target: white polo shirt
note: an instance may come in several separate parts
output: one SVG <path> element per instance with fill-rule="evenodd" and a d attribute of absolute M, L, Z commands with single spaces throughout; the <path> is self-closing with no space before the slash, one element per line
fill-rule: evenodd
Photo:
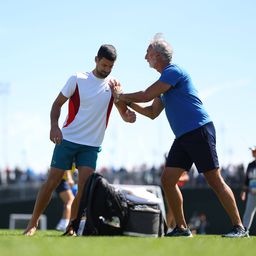
<path fill-rule="evenodd" d="M 113 104 L 113 97 L 108 83 L 111 77 L 108 77 L 104 79 L 100 79 L 94 76 L 93 72 L 89 72 L 85 73 L 78 73 L 70 77 L 61 91 L 63 95 L 69 99 L 68 114 L 62 128 L 63 138 L 68 141 L 84 145 L 100 147 L 102 143 Z"/>

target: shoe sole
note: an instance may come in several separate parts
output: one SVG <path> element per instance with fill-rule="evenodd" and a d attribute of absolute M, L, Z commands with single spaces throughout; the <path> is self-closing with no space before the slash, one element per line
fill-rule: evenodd
<path fill-rule="evenodd" d="M 168 235 L 170 236 L 166 235 L 164 236 L 167 237 L 178 237 L 191 238 L 193 237 L 192 233 L 191 235 L 170 235 L 172 236 Z"/>
<path fill-rule="evenodd" d="M 223 238 L 249 238 L 251 237 L 247 234 L 248 235 L 240 236 L 230 236 L 222 235 Z"/>

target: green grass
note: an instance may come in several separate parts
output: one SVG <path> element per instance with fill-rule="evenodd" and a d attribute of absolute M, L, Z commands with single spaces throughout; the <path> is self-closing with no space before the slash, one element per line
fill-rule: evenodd
<path fill-rule="evenodd" d="M 44 231 L 37 231 L 36 235 L 32 237 L 27 237 L 22 235 L 22 230 L 0 230 L 0 256 L 19 256 L 24 255 L 41 256 L 45 255 L 62 256 L 70 255 L 75 256 L 85 255 L 92 256 L 140 256 L 144 255 L 151 256 L 179 256 L 183 255 L 192 256 L 238 256 L 255 255 L 256 251 L 256 237 L 254 236 L 249 238 L 235 239 L 222 238 L 221 236 L 211 235 L 198 235 L 191 238 L 149 238 L 127 237 L 62 237 L 61 233 L 52 230 Z"/>

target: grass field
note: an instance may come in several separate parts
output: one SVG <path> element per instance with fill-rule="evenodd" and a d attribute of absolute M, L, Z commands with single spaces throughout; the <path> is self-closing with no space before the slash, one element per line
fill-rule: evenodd
<path fill-rule="evenodd" d="M 22 235 L 22 230 L 0 230 L 0 256 L 19 256 L 24 255 L 41 256 L 45 255 L 62 256 L 70 255 L 75 256 L 85 255 L 94 256 L 140 256 L 144 255 L 151 256 L 178 256 L 182 255 L 193 256 L 236 256 L 255 255 L 256 251 L 256 236 L 248 238 L 234 239 L 222 238 L 221 236 L 207 235 L 195 236 L 192 238 L 149 238 L 127 237 L 62 237 L 61 233 L 52 230 L 44 231 L 37 231 L 36 235 L 32 237 L 26 237 Z"/>

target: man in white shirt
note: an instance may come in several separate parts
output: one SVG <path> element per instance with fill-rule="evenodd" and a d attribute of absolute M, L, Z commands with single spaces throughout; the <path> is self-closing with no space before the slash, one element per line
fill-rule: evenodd
<path fill-rule="evenodd" d="M 101 46 L 95 59 L 96 64 L 95 68 L 92 72 L 78 73 L 70 77 L 65 85 L 53 103 L 51 111 L 51 121 L 50 140 L 56 144 L 52 158 L 51 167 L 47 179 L 38 193 L 33 212 L 32 217 L 23 235 L 31 236 L 35 234 L 38 223 L 38 220 L 50 201 L 53 192 L 60 182 L 63 176 L 65 170 L 71 169 L 74 161 L 79 173 L 78 188 L 78 192 L 72 205 L 71 216 L 71 220 L 76 217 L 80 200 L 82 190 L 89 175 L 95 172 L 98 153 L 101 151 L 101 146 L 113 104 L 114 103 L 124 121 L 132 123 L 136 120 L 135 112 L 128 109 L 125 103 L 119 101 L 115 103 L 109 86 L 109 82 L 114 79 L 109 76 L 114 65 L 117 55 L 114 46 L 106 44 Z M 69 99 L 68 115 L 61 130 L 58 123 L 60 116 L 62 105 Z"/>

